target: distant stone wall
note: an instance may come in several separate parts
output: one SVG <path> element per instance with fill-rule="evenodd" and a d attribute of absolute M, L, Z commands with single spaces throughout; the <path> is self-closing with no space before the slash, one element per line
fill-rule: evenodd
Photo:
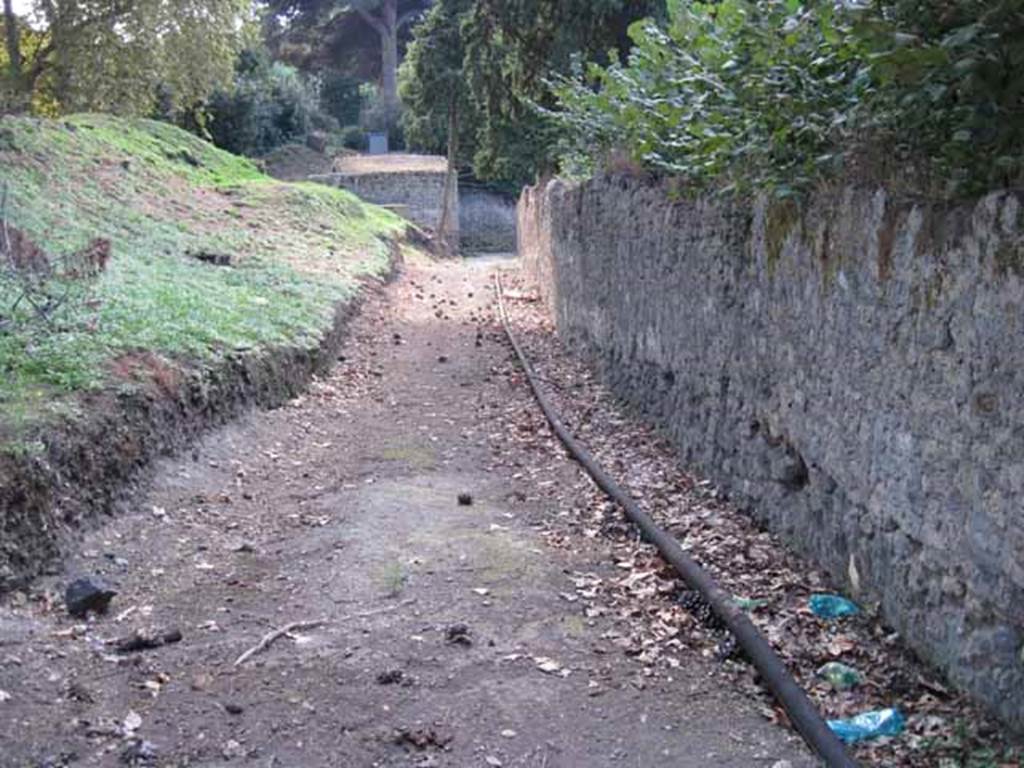
<path fill-rule="evenodd" d="M 311 177 L 311 180 L 346 189 L 368 202 L 391 207 L 397 212 L 421 227 L 433 231 L 439 224 L 444 195 L 445 172 L 396 170 L 371 173 L 347 173 L 337 172 Z"/>
<path fill-rule="evenodd" d="M 514 201 L 489 191 L 463 186 L 460 190 L 459 208 L 461 245 L 463 250 L 469 252 L 514 252 L 516 245 L 516 205 Z"/>
<path fill-rule="evenodd" d="M 721 482 L 752 514 L 829 568 L 836 579 L 861 600 L 878 600 L 885 616 L 919 652 L 1017 729 L 1024 729 L 1024 230 L 1019 197 L 1000 193 L 959 208 L 896 202 L 882 189 L 848 188 L 815 197 L 804 208 L 763 201 L 744 205 L 705 200 L 674 202 L 659 184 L 604 177 L 579 186 L 556 181 L 525 193 L 519 205 L 519 248 L 557 319 L 558 332 L 594 354 L 612 388 L 672 436 L 684 460 Z"/>
<path fill-rule="evenodd" d="M 339 171 L 309 177 L 314 181 L 349 190 L 367 202 L 390 207 L 422 228 L 434 232 L 440 221 L 446 172 L 442 171 L 403 169 L 397 162 L 395 168 L 376 172 L 351 172 Z M 516 240 L 516 203 L 490 191 L 469 187 L 463 187 L 458 190 L 456 215 L 459 223 L 461 249 L 465 252 L 514 252 Z"/>

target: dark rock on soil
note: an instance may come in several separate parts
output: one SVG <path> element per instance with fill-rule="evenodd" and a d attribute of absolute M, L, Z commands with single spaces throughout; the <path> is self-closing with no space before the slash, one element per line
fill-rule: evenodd
<path fill-rule="evenodd" d="M 74 580 L 65 590 L 65 604 L 70 615 L 77 617 L 85 617 L 90 610 L 99 614 L 105 613 L 111 601 L 117 592 L 99 577 L 91 576 Z"/>
<path fill-rule="evenodd" d="M 401 682 L 404 676 L 402 671 L 397 669 L 383 671 L 378 674 L 376 679 L 377 683 L 382 685 L 395 684 Z"/>
<path fill-rule="evenodd" d="M 202 262 L 216 266 L 233 266 L 233 259 L 230 254 L 211 252 L 200 250 L 196 251 L 188 250 L 187 255 Z"/>
<path fill-rule="evenodd" d="M 61 752 L 61 753 L 48 756 L 44 758 L 37 764 L 37 768 L 65 768 L 78 761 L 78 754 L 74 752 Z"/>
<path fill-rule="evenodd" d="M 472 640 L 470 636 L 470 628 L 465 624 L 459 623 L 448 626 L 446 630 L 446 639 L 449 644 L 458 644 L 468 646 L 472 645 Z"/>
<path fill-rule="evenodd" d="M 395 735 L 395 744 L 422 750 L 432 747 L 443 749 L 447 747 L 454 738 L 450 733 L 440 732 L 431 728 L 421 728 L 409 729 L 403 728 L 398 730 Z"/>
<path fill-rule="evenodd" d="M 156 760 L 157 754 L 157 749 L 152 743 L 144 740 L 134 739 L 122 750 L 120 756 L 121 762 L 127 765 L 150 765 Z"/>

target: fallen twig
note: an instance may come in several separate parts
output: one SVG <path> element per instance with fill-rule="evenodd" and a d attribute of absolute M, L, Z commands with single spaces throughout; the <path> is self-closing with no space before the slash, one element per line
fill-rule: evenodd
<path fill-rule="evenodd" d="M 540 301 L 540 297 L 535 294 L 530 294 L 512 290 L 503 292 L 504 297 L 508 299 L 531 303 Z"/>
<path fill-rule="evenodd" d="M 415 598 L 410 598 L 393 605 L 386 606 L 382 608 L 372 610 L 354 614 L 350 614 L 339 619 L 339 621 L 345 621 L 358 618 L 364 618 L 389 612 L 411 604 L 416 602 Z"/>
<path fill-rule="evenodd" d="M 255 655 L 267 649 L 273 642 L 294 631 L 305 629 L 312 629 L 328 623 L 325 619 L 319 620 L 294 622 L 266 634 L 257 644 L 240 655 L 235 661 L 233 666 L 239 666 Z M 396 604 L 364 612 L 346 615 L 337 620 L 342 622 L 358 618 L 364 618 L 392 611 L 413 603 L 416 600 L 412 598 Z"/>
<path fill-rule="evenodd" d="M 280 638 L 293 632 L 298 630 L 318 628 L 327 622 L 324 620 L 315 620 L 313 621 L 302 621 L 289 623 L 283 627 L 272 631 L 263 636 L 258 643 L 240 655 L 232 665 L 238 667 L 253 656 L 267 649 L 273 643 Z"/>
<path fill-rule="evenodd" d="M 136 612 L 138 607 L 136 605 L 132 605 L 117 615 L 115 619 L 116 622 L 122 622 L 134 613 Z"/>

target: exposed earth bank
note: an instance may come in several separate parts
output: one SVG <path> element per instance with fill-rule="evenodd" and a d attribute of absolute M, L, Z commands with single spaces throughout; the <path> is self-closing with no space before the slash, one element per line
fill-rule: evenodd
<path fill-rule="evenodd" d="M 182 368 L 150 353 L 125 354 L 113 363 L 114 376 L 122 382 L 120 388 L 84 395 L 80 407 L 86 418 L 47 432 L 45 453 L 9 451 L 0 454 L 0 509 L 4 510 L 3 540 L 0 544 L 0 593 L 28 584 L 35 575 L 59 570 L 59 559 L 75 533 L 101 516 L 136 501 L 136 484 L 145 478 L 155 458 L 191 444 L 202 432 L 231 420 L 252 407 L 274 408 L 303 392 L 313 376 L 329 370 L 343 342 L 348 325 L 364 299 L 360 296 L 337 307 L 333 323 L 317 343 L 237 353 L 212 366 L 194 365 Z M 382 278 L 365 278 L 362 289 L 368 292 L 390 280 L 399 266 L 396 258 L 393 271 Z"/>

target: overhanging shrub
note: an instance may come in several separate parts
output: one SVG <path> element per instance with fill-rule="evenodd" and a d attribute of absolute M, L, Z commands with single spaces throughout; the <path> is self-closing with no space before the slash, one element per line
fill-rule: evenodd
<path fill-rule="evenodd" d="M 635 46 L 627 61 L 604 66 L 577 64 L 573 75 L 553 82 L 560 108 L 546 112 L 562 127 L 561 154 L 564 170 L 587 174 L 611 149 L 625 150 L 643 166 L 676 175 L 698 188 L 735 189 L 771 188 L 781 195 L 796 194 L 822 176 L 839 171 L 849 161 L 884 147 L 885 153 L 926 169 L 932 179 L 942 179 L 945 194 L 963 194 L 1021 179 L 1024 142 L 1024 77 L 1024 0 L 949 0 L 937 3 L 894 0 L 870 8 L 818 0 L 724 0 L 715 4 L 676 0 L 668 26 L 639 21 L 630 29 Z"/>

